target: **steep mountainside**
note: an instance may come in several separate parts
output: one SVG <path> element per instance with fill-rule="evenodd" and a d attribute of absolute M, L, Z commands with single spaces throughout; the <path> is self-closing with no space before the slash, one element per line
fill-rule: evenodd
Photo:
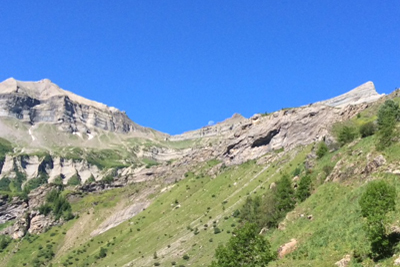
<path fill-rule="evenodd" d="M 56 124 L 60 130 L 72 133 L 79 133 L 87 135 L 90 138 L 92 132 L 97 129 L 121 133 L 128 133 L 135 132 L 143 134 L 148 134 L 154 132 L 149 129 L 138 125 L 130 120 L 125 113 L 115 108 L 93 101 L 86 99 L 60 88 L 49 80 L 45 79 L 38 82 L 22 82 L 11 78 L 0 83 L 0 117 L 13 117 L 25 122 L 29 123 L 33 126 L 39 123 L 44 122 Z"/>
<path fill-rule="evenodd" d="M 0 266 L 48 266 L 120 266 L 208 266 L 214 258 L 214 252 L 218 245 L 226 243 L 236 228 L 244 222 L 240 214 L 248 196 L 269 200 L 284 174 L 289 176 L 293 190 L 297 190 L 303 177 L 310 177 L 312 185 L 311 196 L 302 201 L 298 201 L 292 210 L 279 220 L 279 227 L 266 227 L 261 232 L 270 240 L 273 251 L 280 251 L 280 259 L 271 263 L 271 266 L 331 266 L 343 258 L 343 262 L 368 265 L 368 247 L 358 204 L 365 183 L 371 180 L 385 178 L 394 187 L 400 187 L 396 181 L 400 168 L 398 164 L 400 147 L 397 142 L 382 151 L 375 148 L 378 137 L 373 133 L 361 138 L 358 134 L 358 128 L 367 123 L 373 128 L 381 103 L 390 98 L 400 103 L 398 90 L 387 96 L 379 95 L 370 81 L 341 96 L 302 107 L 284 109 L 268 114 L 257 114 L 249 119 L 237 114 L 231 118 L 211 126 L 174 136 L 170 136 L 135 124 L 123 112 L 80 97 L 59 88 L 47 80 L 36 82 L 21 82 L 9 79 L 0 84 L 0 195 L 0 230 L 4 236 L 0 236 Z M 400 227 L 395 218 L 399 214 L 395 212 L 389 216 L 390 228 Z M 380 266 L 391 266 L 396 258 L 388 258 Z M 322 157 L 318 151 L 322 143 L 327 147 Z M 338 131 L 345 132 L 345 137 L 338 135 Z"/>

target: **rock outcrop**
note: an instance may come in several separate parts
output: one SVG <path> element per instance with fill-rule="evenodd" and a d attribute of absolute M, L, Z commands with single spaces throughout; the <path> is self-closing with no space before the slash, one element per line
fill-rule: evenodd
<path fill-rule="evenodd" d="M 65 185 L 73 176 L 78 176 L 83 184 L 92 176 L 95 180 L 101 180 L 108 173 L 100 170 L 96 165 L 90 164 L 84 159 L 76 160 L 55 156 L 53 157 L 49 155 L 45 156 L 29 155 L 14 156 L 6 155 L 3 166 L 0 170 L 0 179 L 6 177 L 12 179 L 16 177 L 16 173 L 17 171 L 25 176 L 27 180 L 30 180 L 37 177 L 41 174 L 44 174 L 49 177 L 49 182 L 53 182 L 57 177 L 61 177 Z"/>
<path fill-rule="evenodd" d="M 278 254 L 279 258 L 283 258 L 284 257 L 288 254 L 292 252 L 296 249 L 297 243 L 298 243 L 296 239 L 292 238 L 294 239 L 289 240 L 291 241 L 281 246 L 280 247 L 278 250 Z"/>
<path fill-rule="evenodd" d="M 351 257 L 349 254 L 347 255 L 342 259 L 336 262 L 335 265 L 335 266 L 340 267 L 345 267 L 349 266 L 349 265 L 351 261 Z"/>
<path fill-rule="evenodd" d="M 23 216 L 27 211 L 28 210 L 28 206 L 27 202 L 17 197 L 14 197 L 10 200 L 8 196 L 2 195 L 0 195 L 0 224 L 16 219 Z"/>
<path fill-rule="evenodd" d="M 355 105 L 363 103 L 369 103 L 373 102 L 377 100 L 384 95 L 377 94 L 374 84 L 370 81 L 361 85 L 346 93 L 328 100 L 315 103 L 317 104 L 321 104 L 336 107 L 343 107 L 347 105 Z"/>
<path fill-rule="evenodd" d="M 76 132 L 85 134 L 89 134 L 95 129 L 100 129 L 113 132 L 125 133 L 132 132 L 139 132 L 145 134 L 152 134 L 156 131 L 141 126 L 131 121 L 124 112 L 97 102 L 89 100 L 62 89 L 47 79 L 42 80 L 38 82 L 22 82 L 11 78 L 0 83 L 0 117 L 13 117 L 33 125 L 43 122 L 57 124 L 60 129 L 72 133 Z"/>
<path fill-rule="evenodd" d="M 8 196 L 0 196 L 0 224 L 2 224 L 11 221 L 15 221 L 12 225 L 1 231 L 0 234 L 10 235 L 14 239 L 22 238 L 28 232 L 31 234 L 36 234 L 45 232 L 50 227 L 58 224 L 61 222 L 55 219 L 52 215 L 43 215 L 38 213 L 38 208 L 45 203 L 47 193 L 56 188 L 55 186 L 48 185 L 44 185 L 31 191 L 28 196 L 29 200 L 25 200 L 18 197 L 14 197 L 10 200 Z"/>

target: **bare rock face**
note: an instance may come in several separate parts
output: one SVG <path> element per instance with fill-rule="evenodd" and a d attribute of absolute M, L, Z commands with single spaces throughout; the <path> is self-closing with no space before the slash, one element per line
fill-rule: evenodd
<path fill-rule="evenodd" d="M 335 265 L 338 267 L 345 267 L 349 266 L 351 260 L 351 256 L 349 254 L 347 255 L 342 259 L 336 262 Z"/>
<path fill-rule="evenodd" d="M 289 240 L 291 241 L 281 246 L 280 247 L 278 250 L 278 254 L 279 258 L 283 258 L 286 255 L 292 252 L 296 249 L 297 243 L 298 243 L 296 239 L 292 238 L 294 239 Z"/>
<path fill-rule="evenodd" d="M 385 164 L 386 164 L 386 161 L 382 154 L 377 156 L 373 160 L 369 162 L 362 172 L 363 174 L 367 175 L 372 172 L 376 170 L 376 169 Z"/>
<path fill-rule="evenodd" d="M 28 208 L 28 204 L 24 201 L 16 197 L 15 197 L 10 201 L 9 202 L 8 196 L 0 196 L 0 224 L 13 220 L 22 216 L 27 212 Z"/>
<path fill-rule="evenodd" d="M 28 204 L 30 209 L 33 210 L 38 208 L 45 203 L 46 199 L 45 198 L 48 193 L 52 190 L 56 188 L 56 186 L 44 185 L 41 186 L 31 191 L 28 196 L 29 198 Z"/>
<path fill-rule="evenodd" d="M 104 130 L 123 133 L 134 132 L 153 133 L 150 129 L 138 125 L 130 120 L 125 113 L 115 108 L 93 101 L 84 98 L 62 89 L 47 79 L 36 82 L 23 82 L 10 78 L 0 84 L 0 116 L 5 117 L 13 117 L 34 125 L 41 122 L 53 123 L 58 125 L 60 130 L 71 132 L 89 133 L 94 129 L 98 128 Z"/>
<path fill-rule="evenodd" d="M 6 155 L 2 169 L 0 166 L 0 179 L 6 177 L 11 179 L 16 177 L 16 170 L 26 176 L 27 180 L 35 178 L 41 173 L 46 174 L 49 178 L 49 182 L 53 182 L 56 177 L 63 177 L 64 184 L 66 184 L 70 178 L 75 175 L 79 176 L 82 183 L 83 183 L 91 177 L 95 178 L 96 180 L 100 180 L 104 177 L 105 173 L 102 173 L 100 169 L 95 165 L 90 165 L 85 159 L 79 160 L 66 159 L 61 157 L 41 156 L 41 157 L 34 155 L 14 156 Z"/>
<path fill-rule="evenodd" d="M 27 217 L 25 216 L 21 216 L 23 217 L 19 217 L 16 222 L 13 226 L 12 231 L 12 238 L 15 239 L 19 239 L 23 237 L 26 233 L 26 232 L 29 227 L 29 221 Z"/>
<path fill-rule="evenodd" d="M 364 104 L 356 106 L 349 106 L 342 108 L 336 108 L 323 105 L 312 105 L 304 107 L 283 110 L 261 117 L 257 117 L 257 123 L 251 118 L 241 124 L 245 127 L 242 127 L 240 135 L 234 132 L 224 138 L 225 142 L 222 153 L 221 159 L 230 164 L 239 164 L 247 160 L 258 158 L 270 151 L 282 149 L 286 150 L 290 150 L 297 146 L 307 145 L 330 137 L 329 131 L 333 123 L 347 119 L 355 115 L 360 111 L 368 107 Z"/>
<path fill-rule="evenodd" d="M 230 118 L 229 118 L 224 121 L 211 126 L 207 126 L 197 130 L 185 132 L 185 133 L 168 137 L 168 140 L 173 141 L 185 140 L 192 139 L 208 137 L 222 136 L 240 128 L 246 127 L 242 124 L 248 120 L 239 114 L 235 114 Z"/>
<path fill-rule="evenodd" d="M 336 107 L 343 107 L 350 104 L 353 105 L 364 103 L 368 103 L 373 102 L 377 100 L 382 96 L 376 92 L 374 84 L 370 81 L 369 81 L 344 94 L 325 101 L 317 102 L 320 104 Z"/>
<path fill-rule="evenodd" d="M 30 226 L 28 230 L 29 233 L 32 234 L 37 234 L 45 232 L 47 229 L 54 225 L 55 225 L 55 220 L 51 216 L 47 216 L 40 214 L 36 212 L 33 212 L 30 216 Z"/>

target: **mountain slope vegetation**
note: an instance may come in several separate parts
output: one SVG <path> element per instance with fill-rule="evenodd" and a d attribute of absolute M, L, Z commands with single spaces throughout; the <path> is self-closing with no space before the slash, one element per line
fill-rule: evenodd
<path fill-rule="evenodd" d="M 398 193 L 400 189 L 398 181 L 400 149 L 397 111 L 400 100 L 396 92 L 363 108 L 348 119 L 336 122 L 327 130 L 329 134 L 309 144 L 292 147 L 266 150 L 264 154 L 237 164 L 230 164 L 212 151 L 223 151 L 219 137 L 175 141 L 163 140 L 124 139 L 127 149 L 62 148 L 57 156 L 67 158 L 75 164 L 83 159 L 104 173 L 104 178 L 82 180 L 79 175 L 75 177 L 76 184 L 63 183 L 63 179 L 46 180 L 27 190 L 23 186 L 27 179 L 23 176 L 18 190 L 13 191 L 9 184 L 3 187 L 2 202 L 11 204 L 21 200 L 31 207 L 25 215 L 32 225 L 37 218 L 53 218 L 39 233 L 27 231 L 19 238 L 12 239 L 4 234 L 0 242 L 0 266 L 211 266 L 226 266 L 218 262 L 218 249 L 225 246 L 228 257 L 233 257 L 229 249 L 235 247 L 235 235 L 253 239 L 269 249 L 260 249 L 269 266 L 332 266 L 339 261 L 346 262 L 347 266 L 393 266 L 400 249 L 398 238 L 400 231 Z M 375 181 L 381 181 L 395 192 L 394 206 L 382 215 L 381 237 L 387 241 L 390 253 L 377 258 L 371 245 L 371 236 L 367 230 L 368 219 L 359 204 L 369 185 Z M 145 154 L 133 154 L 128 162 L 129 143 L 138 145 L 140 151 L 151 151 L 157 146 L 161 150 L 188 151 L 185 157 L 155 160 Z M 69 202 L 65 217 L 45 208 L 50 195 Z M 19 155 L 24 162 L 17 145 L 1 139 L 2 163 L 12 153 Z M 44 170 L 54 163 L 54 151 L 35 155 L 45 159 Z M 235 149 L 242 149 L 237 143 L 232 144 L 223 156 L 235 155 Z M 133 180 L 125 179 L 124 173 L 129 171 L 137 175 Z M 10 228 L 10 222 L 4 222 L 3 229 Z M 196 146 L 203 149 L 199 152 L 191 149 Z M 259 146 L 254 146 L 254 153 L 259 153 Z M 387 116 L 391 117 L 390 122 L 381 119 Z M 37 204 L 32 202 L 41 194 Z M 242 125 L 241 129 L 251 126 Z M 129 169 L 134 163 L 136 168 Z"/>

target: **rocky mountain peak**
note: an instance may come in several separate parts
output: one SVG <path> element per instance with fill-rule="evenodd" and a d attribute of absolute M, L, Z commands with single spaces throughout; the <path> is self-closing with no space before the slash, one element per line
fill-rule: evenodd
<path fill-rule="evenodd" d="M 353 89 L 346 93 L 330 99 L 316 103 L 318 104 L 322 104 L 335 107 L 343 107 L 350 104 L 352 105 L 364 103 L 368 103 L 373 102 L 380 98 L 382 95 L 378 94 L 373 83 L 373 82 L 369 81 Z"/>
<path fill-rule="evenodd" d="M 0 117 L 8 117 L 15 118 L 33 125 L 41 123 L 51 123 L 57 125 L 60 130 L 75 133 L 89 134 L 99 129 L 114 132 L 128 133 L 129 132 L 142 133 L 146 134 L 154 131 L 138 125 L 129 119 L 124 112 L 112 107 L 82 97 L 62 89 L 48 79 L 44 79 L 36 82 L 29 81 L 27 82 L 19 81 L 13 78 L 10 78 L 0 83 Z"/>
<path fill-rule="evenodd" d="M 92 101 L 62 89 L 56 84 L 52 83 L 52 81 L 48 79 L 44 79 L 36 82 L 32 81 L 19 81 L 13 78 L 9 78 L 0 84 L 0 94 L 17 93 L 22 95 L 26 95 L 32 98 L 40 101 L 47 100 L 53 97 L 61 97 L 65 96 L 70 98 L 73 101 L 82 104 L 95 107 L 101 109 L 108 109 L 111 111 L 117 112 L 118 110 L 115 108 L 111 108 L 101 103 L 94 101 Z"/>

